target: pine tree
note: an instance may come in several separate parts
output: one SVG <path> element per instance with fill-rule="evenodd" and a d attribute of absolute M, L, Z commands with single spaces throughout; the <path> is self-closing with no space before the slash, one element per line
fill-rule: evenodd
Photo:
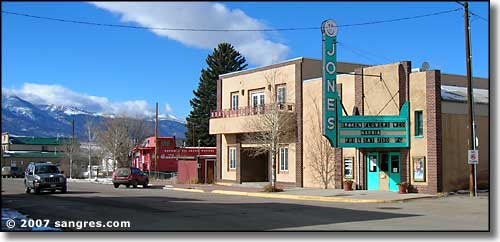
<path fill-rule="evenodd" d="M 206 62 L 209 67 L 202 69 L 199 84 L 197 90 L 193 91 L 194 97 L 189 101 L 192 109 L 186 120 L 187 124 L 186 141 L 189 146 L 197 146 L 200 139 L 200 146 L 215 146 L 216 144 L 214 135 L 209 135 L 209 126 L 210 112 L 216 109 L 217 93 L 217 80 L 219 75 L 242 70 L 247 67 L 246 60 L 230 43 L 220 43 L 217 48 L 214 49 L 213 53 L 207 56 Z"/>

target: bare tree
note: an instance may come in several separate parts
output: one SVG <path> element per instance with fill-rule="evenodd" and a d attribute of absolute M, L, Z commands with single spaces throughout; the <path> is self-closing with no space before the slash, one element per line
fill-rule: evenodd
<path fill-rule="evenodd" d="M 312 107 L 314 115 L 309 115 L 310 129 L 305 132 L 309 132 L 312 138 L 307 144 L 309 153 L 311 160 L 311 167 L 314 179 L 321 183 L 324 189 L 328 189 L 328 187 L 334 179 L 335 173 L 335 156 L 334 150 L 327 138 L 322 135 L 322 117 L 321 115 L 322 111 L 318 104 L 318 98 L 311 94 L 309 98 L 311 99 L 313 104 Z"/>
<path fill-rule="evenodd" d="M 258 115 L 253 119 L 249 119 L 249 127 L 257 132 L 248 133 L 244 137 L 246 142 L 254 144 L 258 144 L 252 150 L 253 155 L 257 156 L 261 154 L 269 154 L 271 161 L 271 178 L 270 185 L 274 191 L 276 188 L 276 165 L 279 147 L 284 143 L 288 143 L 294 137 L 295 131 L 295 109 L 291 105 L 286 103 L 286 100 L 278 100 L 278 87 L 277 85 L 280 78 L 280 73 L 277 69 L 270 72 L 265 76 L 267 93 L 270 94 L 266 100 L 267 104 L 251 107 L 251 113 Z"/>
<path fill-rule="evenodd" d="M 109 156 L 113 161 L 113 170 L 119 167 L 129 167 L 129 154 L 132 148 L 140 142 L 151 133 L 150 128 L 145 119 L 133 118 L 122 116 L 104 120 L 103 125 L 96 131 L 97 142 Z"/>

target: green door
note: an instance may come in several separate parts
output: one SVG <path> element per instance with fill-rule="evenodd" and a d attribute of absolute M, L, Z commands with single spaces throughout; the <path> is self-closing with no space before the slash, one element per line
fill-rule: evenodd
<path fill-rule="evenodd" d="M 400 153 L 398 152 L 390 152 L 389 155 L 389 190 L 392 191 L 398 191 L 398 187 L 397 185 L 400 181 Z"/>
<path fill-rule="evenodd" d="M 367 153 L 366 165 L 367 183 L 367 190 L 379 190 L 379 161 L 378 163 L 379 158 L 379 154 L 376 152 L 370 152 L 372 153 Z"/>

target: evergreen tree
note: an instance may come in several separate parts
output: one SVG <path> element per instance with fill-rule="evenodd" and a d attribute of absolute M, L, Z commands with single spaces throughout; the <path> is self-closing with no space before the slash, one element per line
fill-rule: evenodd
<path fill-rule="evenodd" d="M 192 109 L 186 120 L 187 124 L 186 141 L 189 146 L 197 146 L 200 139 L 200 146 L 215 146 L 216 144 L 214 135 L 209 135 L 209 126 L 210 112 L 216 109 L 217 93 L 217 80 L 219 75 L 242 70 L 247 67 L 246 60 L 230 43 L 220 43 L 217 48 L 214 49 L 213 53 L 207 56 L 206 62 L 209 67 L 202 69 L 199 84 L 197 90 L 193 91 L 194 97 L 189 101 Z"/>

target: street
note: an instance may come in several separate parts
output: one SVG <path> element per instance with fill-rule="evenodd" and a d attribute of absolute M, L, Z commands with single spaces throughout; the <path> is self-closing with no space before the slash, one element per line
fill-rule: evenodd
<path fill-rule="evenodd" d="M 116 189 L 109 185 L 81 182 L 68 182 L 68 194 L 44 193 L 40 195 L 24 194 L 23 179 L 2 179 L 2 207 L 16 210 L 34 219 L 49 219 L 51 224 L 55 221 L 74 221 L 78 220 L 89 221 L 130 221 L 130 228 L 84 228 L 80 230 L 175 231 L 230 231 L 303 230 L 326 230 L 330 231 L 361 230 L 488 230 L 488 197 L 485 193 L 476 198 L 471 198 L 467 195 L 455 195 L 438 198 L 428 198 L 396 203 L 373 203 L 361 204 L 305 201 L 224 195 L 205 193 L 197 193 L 165 190 L 160 187 L 129 189 L 122 186 Z"/>

